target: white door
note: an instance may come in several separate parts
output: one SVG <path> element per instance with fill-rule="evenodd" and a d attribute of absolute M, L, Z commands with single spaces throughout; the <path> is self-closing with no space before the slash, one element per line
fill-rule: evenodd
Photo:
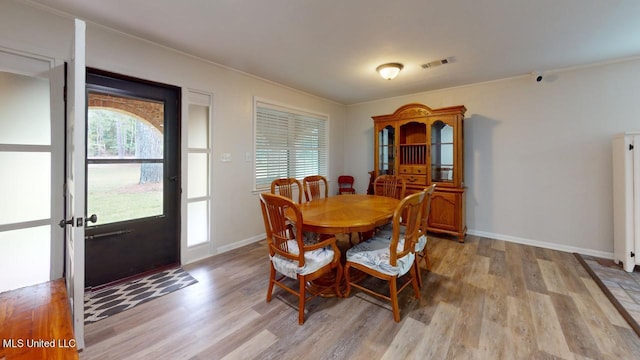
<path fill-rule="evenodd" d="M 210 187 L 212 153 L 211 134 L 212 129 L 211 118 L 211 111 L 213 100 L 213 95 L 206 92 L 188 89 L 183 91 L 183 99 L 186 99 L 187 106 L 183 111 L 183 119 L 188 119 L 182 123 L 183 143 L 187 143 L 187 151 L 183 156 L 182 162 L 183 166 L 183 188 L 187 188 L 182 194 L 183 213 L 182 236 L 186 238 L 186 242 L 183 238 L 181 255 L 183 264 L 193 262 L 215 254 L 211 237 L 212 232 L 211 221 L 211 207 L 212 199 Z"/>
<path fill-rule="evenodd" d="M 66 237 L 66 271 L 65 275 L 68 295 L 72 312 L 74 334 L 78 350 L 84 348 L 84 262 L 85 250 L 84 246 L 85 198 L 85 120 L 86 113 L 85 100 L 85 80 L 86 76 L 85 63 L 85 22 L 76 19 L 72 53 L 67 72 L 67 113 L 66 136 L 66 202 L 65 207 Z"/>
<path fill-rule="evenodd" d="M 63 89 L 64 83 L 64 68 L 61 61 L 12 49 L 0 48 L 0 174 L 0 263 L 0 292 L 44 282 L 62 277 L 63 269 L 63 231 L 56 225 L 63 214 L 63 198 L 62 194 L 64 151 L 63 133 L 64 113 Z"/>

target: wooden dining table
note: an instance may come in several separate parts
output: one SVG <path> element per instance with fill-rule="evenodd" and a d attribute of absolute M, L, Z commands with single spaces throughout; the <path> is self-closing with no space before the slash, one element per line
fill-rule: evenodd
<path fill-rule="evenodd" d="M 317 233 L 323 236 L 334 236 L 338 234 L 348 234 L 350 239 L 351 233 L 368 232 L 391 221 L 395 210 L 400 202 L 398 199 L 376 195 L 353 194 L 351 195 L 339 195 L 303 203 L 299 205 L 303 219 L 302 230 Z M 335 282 L 335 275 L 328 274 L 307 284 L 311 292 L 318 292 L 318 289 L 325 288 Z M 354 281 L 364 278 L 364 274 L 357 271 L 351 276 Z M 350 246 L 351 240 L 346 244 L 340 245 L 342 253 L 342 260 L 344 264 L 346 251 L 343 246 Z M 286 214 L 289 220 L 296 221 L 292 210 Z M 328 297 L 341 295 L 329 291 L 322 295 Z M 346 284 L 341 285 L 343 291 Z"/>
<path fill-rule="evenodd" d="M 395 208 L 400 204 L 398 199 L 376 195 L 358 194 L 351 195 L 338 195 L 306 202 L 299 205 L 303 218 L 302 230 L 323 234 L 349 234 L 355 232 L 363 232 L 372 230 L 391 221 Z M 291 216 L 289 220 L 296 220 Z"/>

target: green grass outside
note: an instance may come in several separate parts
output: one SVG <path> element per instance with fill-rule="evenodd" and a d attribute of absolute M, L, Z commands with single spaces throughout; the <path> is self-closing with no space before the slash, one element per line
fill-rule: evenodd
<path fill-rule="evenodd" d="M 95 214 L 99 217 L 97 224 L 103 224 L 146 217 L 159 215 L 163 214 L 162 191 L 162 184 L 139 184 L 140 170 L 140 164 L 90 164 L 87 175 L 88 195 L 87 199 L 88 215 Z"/>

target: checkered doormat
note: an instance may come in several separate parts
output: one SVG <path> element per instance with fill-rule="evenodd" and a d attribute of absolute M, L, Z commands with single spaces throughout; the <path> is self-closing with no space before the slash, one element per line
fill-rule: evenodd
<path fill-rule="evenodd" d="M 179 267 L 157 273 L 125 283 L 116 285 L 97 291 L 87 291 L 85 294 L 85 324 L 92 323 L 129 309 L 153 299 L 167 294 L 195 283 L 198 281 L 188 273 Z"/>

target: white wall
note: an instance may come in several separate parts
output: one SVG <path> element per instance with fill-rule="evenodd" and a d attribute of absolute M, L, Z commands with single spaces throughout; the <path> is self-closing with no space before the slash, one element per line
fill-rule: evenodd
<path fill-rule="evenodd" d="M 330 121 L 330 160 L 329 175 L 333 181 L 342 171 L 344 165 L 343 150 L 344 123 L 346 118 L 346 106 L 316 97 L 182 54 L 163 47 L 88 23 L 87 28 L 87 66 L 154 81 L 207 92 L 213 93 L 213 176 L 212 181 L 213 253 L 233 248 L 249 242 L 262 239 L 264 228 L 257 194 L 252 192 L 252 162 L 244 162 L 244 153 L 253 151 L 253 97 L 255 96 L 319 113 L 328 114 Z M 0 5 L 0 46 L 32 52 L 57 58 L 67 58 L 70 50 L 73 23 L 71 18 L 56 15 L 11 1 L 2 1 Z M 219 160 L 221 153 L 231 153 L 232 161 L 224 164 Z M 330 185 L 332 193 L 338 190 L 334 180 Z"/>
<path fill-rule="evenodd" d="M 434 108 L 464 104 L 467 109 L 465 120 L 465 181 L 467 188 L 467 222 L 469 233 L 564 250 L 611 257 L 613 248 L 611 139 L 613 135 L 624 131 L 640 129 L 640 59 L 555 72 L 546 75 L 542 83 L 536 83 L 530 75 L 515 78 L 352 105 L 348 109 L 345 169 L 357 176 L 357 189 L 367 189 L 367 171 L 373 170 L 373 115 L 388 114 L 406 103 L 419 102 Z"/>

